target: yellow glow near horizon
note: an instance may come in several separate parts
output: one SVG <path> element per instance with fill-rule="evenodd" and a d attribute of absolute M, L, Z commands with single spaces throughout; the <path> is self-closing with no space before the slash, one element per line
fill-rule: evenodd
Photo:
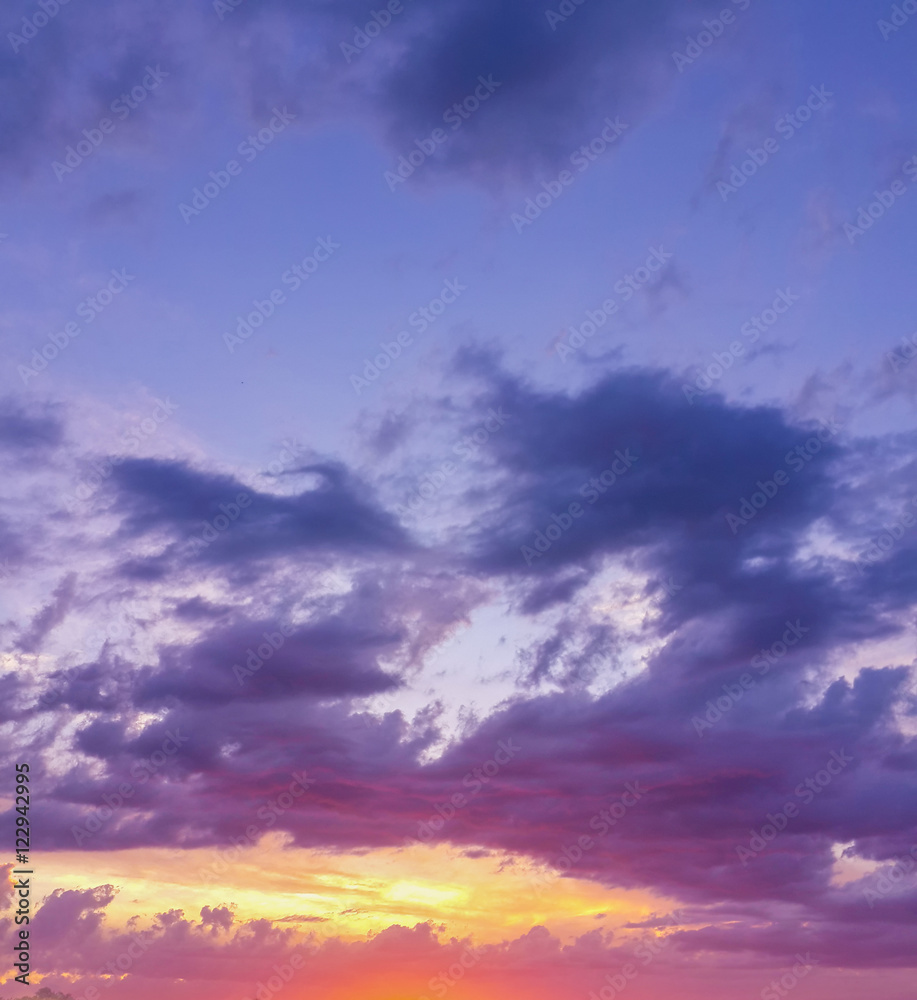
<path fill-rule="evenodd" d="M 428 921 L 443 926 L 446 934 L 461 937 L 473 934 L 477 942 L 493 942 L 525 933 L 539 923 L 565 940 L 599 927 L 611 928 L 673 909 L 676 904 L 644 891 L 609 890 L 580 878 L 552 878 L 537 892 L 532 875 L 544 871 L 526 858 L 498 852 L 471 858 L 466 852 L 444 844 L 340 853 L 284 847 L 283 837 L 272 833 L 250 849 L 222 851 L 226 870 L 217 851 L 206 849 L 186 851 L 143 849 L 104 853 L 78 851 L 54 853 L 42 856 L 42 887 L 45 891 L 115 885 L 120 892 L 105 912 L 116 926 L 136 915 L 148 916 L 171 909 L 183 909 L 187 918 L 196 920 L 203 906 L 232 905 L 238 921 L 260 918 L 280 920 L 321 937 L 359 938 L 395 923 L 409 926 Z M 208 881 L 202 873 L 217 864 L 219 879 Z"/>

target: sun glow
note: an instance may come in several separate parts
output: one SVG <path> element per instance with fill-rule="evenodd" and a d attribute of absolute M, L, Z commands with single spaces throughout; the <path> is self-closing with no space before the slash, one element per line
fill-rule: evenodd
<path fill-rule="evenodd" d="M 612 928 L 673 905 L 647 892 L 610 890 L 583 879 L 557 877 L 537 884 L 534 875 L 542 871 L 527 858 L 502 853 L 459 849 L 445 844 L 341 853 L 289 848 L 279 834 L 269 834 L 248 849 L 206 849 L 186 851 L 143 849 L 110 853 L 63 852 L 50 855 L 43 861 L 46 886 L 73 889 L 113 883 L 120 891 L 106 912 L 118 924 L 137 914 L 148 915 L 172 909 L 183 909 L 187 918 L 195 918 L 203 906 L 231 905 L 238 921 L 259 918 L 281 920 L 319 935 L 355 939 L 397 923 L 408 926 L 428 921 L 459 937 L 471 934 L 480 942 L 494 942 L 526 931 L 541 923 L 564 939 L 601 927 Z"/>

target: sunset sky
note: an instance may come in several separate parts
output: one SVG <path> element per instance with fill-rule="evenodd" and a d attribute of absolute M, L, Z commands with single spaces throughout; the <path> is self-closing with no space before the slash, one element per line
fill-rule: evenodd
<path fill-rule="evenodd" d="M 917 617 L 917 301 L 913 236 L 917 219 L 917 1 L 653 0 L 7 0 L 0 15 L 0 674 L 3 760 L 2 1000 L 757 1000 L 915 1000 L 917 996 Z M 31 766 L 32 970 L 27 988 L 13 979 L 15 765 Z"/>

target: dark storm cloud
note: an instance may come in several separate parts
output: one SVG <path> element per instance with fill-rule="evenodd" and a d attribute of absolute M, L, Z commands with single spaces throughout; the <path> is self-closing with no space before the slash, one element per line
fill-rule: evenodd
<path fill-rule="evenodd" d="M 211 632 L 198 644 L 168 649 L 162 652 L 160 666 L 137 684 L 136 701 L 138 705 L 163 703 L 169 695 L 189 703 L 214 704 L 234 699 L 281 698 L 305 695 L 321 699 L 366 696 L 395 688 L 398 682 L 380 670 L 374 659 L 395 647 L 401 636 L 372 630 L 358 615 L 326 618 L 315 627 L 278 627 L 276 622 L 264 621 Z"/>
<path fill-rule="evenodd" d="M 115 510 L 123 514 L 121 536 L 127 540 L 164 531 L 186 559 L 216 566 L 250 562 L 308 550 L 349 551 L 402 551 L 410 547 L 406 537 L 395 521 L 372 501 L 367 487 L 353 478 L 342 466 L 330 463 L 305 467 L 298 471 L 319 477 L 318 487 L 291 496 L 261 493 L 226 475 L 209 474 L 181 463 L 147 459 L 129 459 L 118 465 L 111 479 Z M 156 560 L 151 560 L 154 576 L 164 571 Z M 145 563 L 141 562 L 134 567 L 141 572 Z"/>
<path fill-rule="evenodd" d="M 534 170 L 553 168 L 601 129 L 604 117 L 622 115 L 627 123 L 637 118 L 657 93 L 661 81 L 675 72 L 671 52 L 678 38 L 674 22 L 687 7 L 668 0 L 640 3 L 623 0 L 579 5 L 568 18 L 552 23 L 545 13 L 552 5 L 536 5 L 518 0 L 427 2 L 412 3 L 398 24 L 391 27 L 391 50 L 385 37 L 359 57 L 372 69 L 355 70 L 349 84 L 363 87 L 383 118 L 388 118 L 390 144 L 401 152 L 442 124 L 444 111 L 474 92 L 480 74 L 501 84 L 491 98 L 452 134 L 442 153 L 445 166 L 466 169 L 486 180 L 489 174 L 525 175 Z M 363 7 L 354 6 L 354 23 L 362 23 Z M 692 8 L 699 18 L 711 5 L 701 4 Z"/>
<path fill-rule="evenodd" d="M 132 459 L 117 466 L 101 509 L 119 514 L 123 542 L 165 537 L 175 554 L 160 565 L 162 586 L 226 566 L 243 575 L 265 558 L 321 550 L 328 565 L 353 563 L 352 553 L 371 554 L 372 565 L 346 592 L 307 601 L 308 621 L 291 627 L 283 612 L 288 592 L 257 618 L 225 599 L 167 598 L 167 607 L 194 636 L 162 645 L 148 662 L 89 664 L 58 680 L 62 698 L 47 708 L 98 712 L 74 737 L 81 757 L 63 776 L 35 775 L 43 791 L 35 822 L 48 849 L 65 847 L 123 781 L 135 788 L 133 799 L 83 845 L 88 850 L 157 845 L 211 846 L 231 842 L 263 801 L 304 772 L 317 781 L 275 824 L 302 846 L 353 849 L 443 838 L 464 848 L 518 851 L 555 866 L 581 835 L 594 842 L 568 870 L 610 886 L 648 887 L 697 907 L 747 907 L 731 931 L 700 929 L 682 938 L 682 949 L 784 953 L 792 931 L 757 936 L 756 922 L 788 906 L 822 928 L 810 940 L 840 964 L 867 964 L 871 954 L 893 965 L 917 943 L 898 896 L 866 907 L 861 881 L 842 888 L 832 883 L 836 845 L 881 863 L 910 848 L 917 823 L 917 747 L 896 720 L 913 709 L 908 663 L 862 662 L 861 643 L 903 635 L 896 613 L 912 591 L 907 532 L 861 571 L 835 547 L 803 556 L 814 524 L 833 527 L 855 552 L 909 495 L 914 476 L 907 439 L 853 440 L 838 430 L 795 469 L 787 462 L 815 433 L 775 408 L 735 406 L 713 396 L 691 405 L 668 374 L 642 370 L 616 371 L 576 394 L 540 391 L 478 354 L 462 360 L 479 381 L 469 409 L 500 405 L 514 420 L 486 443 L 490 473 L 465 500 L 477 513 L 449 545 L 427 551 L 413 544 L 344 467 L 316 464 L 319 486 L 293 496 L 266 495 L 187 463 Z M 523 672 L 518 693 L 428 763 L 425 756 L 440 738 L 433 709 L 410 724 L 396 711 L 380 719 L 355 713 L 352 700 L 403 683 L 409 665 L 440 643 L 479 600 L 470 579 L 493 588 L 505 583 L 533 618 L 565 601 L 564 616 L 519 658 Z M 640 672 L 597 697 L 585 687 L 594 676 L 606 682 L 622 638 L 580 596 L 613 561 L 642 577 L 660 605 L 637 629 L 649 645 Z M 253 500 L 197 559 L 179 559 L 188 536 L 245 490 Z M 589 509 L 529 566 L 518 550 L 575 499 Z M 725 518 L 780 467 L 793 474 L 735 533 Z M 800 807 L 773 843 L 745 858 L 738 853 L 789 801 Z M 579 489 L 628 450 L 635 459 L 591 505 Z M 620 802 L 628 783 L 642 791 L 612 828 L 602 832 L 602 811 Z M 807 801 L 804 783 L 825 770 L 835 753 L 845 761 L 841 771 Z M 179 739 L 178 751 L 141 781 L 143 770 L 169 738 Z M 438 830 L 429 823 L 458 793 L 467 800 Z M 869 943 L 852 942 L 845 928 L 857 921 L 870 928 Z M 502 747 L 513 750 L 495 774 L 481 771 Z M 151 709 L 163 715 L 139 730 L 130 720 Z M 239 679 L 250 650 L 264 662 Z M 564 692 L 538 696 L 539 685 L 554 683 Z"/>
<path fill-rule="evenodd" d="M 671 546 L 676 540 L 692 548 L 690 563 L 701 554 L 700 572 L 710 563 L 725 568 L 755 554 L 778 556 L 792 546 L 792 534 L 828 510 L 832 496 L 831 462 L 841 454 L 835 427 L 791 425 L 777 408 L 738 409 L 715 397 L 689 404 L 679 383 L 664 373 L 646 370 L 621 371 L 611 374 L 576 396 L 543 393 L 491 370 L 495 388 L 483 398 L 515 415 L 513 426 L 492 441 L 493 452 L 505 472 L 499 504 L 477 530 L 471 546 L 475 565 L 488 572 L 553 576 L 569 567 L 594 566 L 601 555 L 646 547 Z M 734 530 L 727 514 L 740 515 L 741 501 L 760 490 L 759 481 L 771 482 L 779 469 L 788 479 L 748 523 Z M 794 452 L 820 432 L 824 440 L 814 442 L 815 454 L 801 457 Z M 543 551 L 534 544 L 539 533 L 553 543 Z M 577 503 L 581 512 L 570 519 L 569 504 Z"/>
<path fill-rule="evenodd" d="M 677 74 L 672 54 L 690 28 L 718 3 L 687 4 L 679 0 L 589 2 L 561 21 L 547 18 L 546 7 L 517 0 L 410 0 L 384 31 L 355 55 L 342 49 L 369 20 L 367 5 L 357 0 L 332 5 L 276 0 L 245 4 L 220 19 L 208 5 L 101 0 L 92 10 L 67 5 L 26 43 L 11 42 L 0 54 L 0 135 L 8 169 L 45 170 L 102 117 L 111 115 L 111 102 L 142 80 L 149 66 L 163 65 L 170 75 L 171 97 L 165 90 L 156 100 L 169 105 L 170 129 L 205 112 L 209 79 L 226 78 L 226 93 L 244 116 L 259 122 L 277 104 L 288 105 L 305 127 L 328 115 L 364 121 L 397 156 L 441 126 L 450 137 L 431 162 L 431 169 L 464 172 L 489 185 L 499 179 L 528 180 L 533 173 L 555 169 L 602 128 L 606 115 L 636 123 Z M 164 127 L 144 113 L 130 116 L 111 137 L 110 142 L 149 141 Z M 473 94 L 481 76 L 491 81 L 492 96 L 473 114 L 444 121 L 446 110 Z M 33 5 L 18 1 L 5 9 L 4 26 L 13 33 L 35 11 Z"/>
<path fill-rule="evenodd" d="M 186 845 L 229 842 L 261 804 L 282 789 L 292 773 L 307 772 L 317 783 L 278 822 L 304 846 L 365 847 L 444 839 L 457 844 L 523 852 L 553 865 L 585 834 L 593 842 L 567 872 L 615 886 L 649 886 L 702 908 L 729 900 L 767 915 L 770 904 L 796 905 L 823 928 L 813 936 L 822 954 L 843 965 L 865 964 L 876 949 L 895 964 L 895 941 L 913 943 L 914 931 L 896 898 L 874 916 L 867 909 L 860 884 L 841 891 L 831 885 L 832 845 L 915 826 L 915 772 L 890 757 L 904 748 L 890 717 L 905 674 L 900 671 L 866 671 L 852 685 L 842 680 L 828 687 L 811 709 L 798 709 L 798 693 L 785 686 L 778 702 L 757 711 L 738 704 L 729 723 L 699 737 L 689 721 L 698 694 L 687 673 L 641 678 L 597 700 L 571 694 L 521 700 L 497 713 L 433 764 L 419 766 L 416 756 L 428 740 L 405 740 L 406 730 L 396 719 L 363 727 L 336 710 L 319 714 L 284 704 L 269 711 L 240 705 L 177 711 L 141 740 L 126 740 L 120 727 L 95 725 L 83 738 L 84 749 L 110 762 L 109 787 L 128 775 L 127 762 L 153 753 L 166 731 L 188 734 L 188 747 L 168 766 L 169 783 L 154 781 L 137 789 L 136 809 L 122 823 L 105 825 L 89 847 L 174 842 L 180 831 Z M 750 917 L 746 934 L 687 938 L 682 947 L 699 951 L 716 939 L 718 950 L 787 954 L 781 934 L 754 946 Z M 745 865 L 737 850 L 790 800 L 799 807 L 782 834 Z M 876 927 L 871 947 L 845 952 L 846 934 L 832 941 L 830 929 L 864 917 Z M 95 805 L 99 784 L 71 772 L 64 784 L 68 801 Z M 609 828 L 601 812 L 618 805 L 629 783 L 640 795 Z M 826 788 L 803 785 L 831 763 L 833 753 L 846 763 Z M 210 807 L 189 823 L 187 792 L 206 799 Z M 430 826 L 443 812 L 457 792 L 467 799 L 446 823 Z M 510 751 L 495 775 L 490 765 L 501 746 Z M 237 745 L 231 765 L 219 750 L 228 739 Z M 59 824 L 76 816 L 58 804 Z"/>

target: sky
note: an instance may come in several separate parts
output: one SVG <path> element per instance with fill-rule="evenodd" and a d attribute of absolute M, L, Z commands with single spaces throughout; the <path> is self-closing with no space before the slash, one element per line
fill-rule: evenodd
<path fill-rule="evenodd" d="M 0 1000 L 504 1000 L 914 999 L 917 895 L 917 742 L 914 629 L 917 594 L 917 301 L 911 237 L 917 217 L 916 3 L 663 0 L 190 0 L 7 0 L 0 17 L 0 704 L 4 764 Z M 29 766 L 29 924 L 23 923 L 13 834 L 24 763 Z M 25 985 L 13 951 L 27 928 L 31 959 Z"/>

